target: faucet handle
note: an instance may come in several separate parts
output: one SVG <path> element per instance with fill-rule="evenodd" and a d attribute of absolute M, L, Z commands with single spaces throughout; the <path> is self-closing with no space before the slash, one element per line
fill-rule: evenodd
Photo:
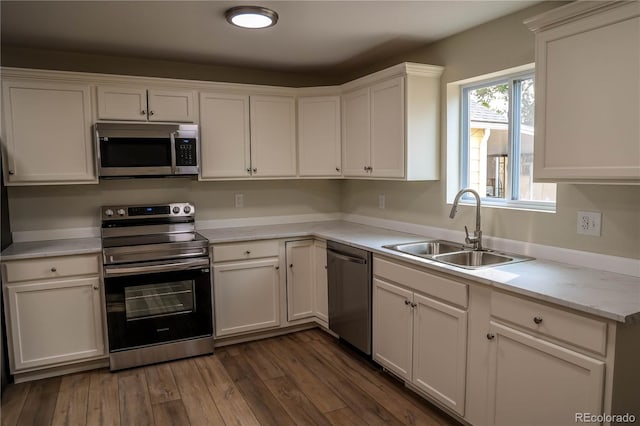
<path fill-rule="evenodd" d="M 467 226 L 465 225 L 464 227 L 466 236 L 465 238 L 465 242 L 468 244 L 470 244 L 472 242 L 470 236 L 469 238 L 469 234 Z"/>

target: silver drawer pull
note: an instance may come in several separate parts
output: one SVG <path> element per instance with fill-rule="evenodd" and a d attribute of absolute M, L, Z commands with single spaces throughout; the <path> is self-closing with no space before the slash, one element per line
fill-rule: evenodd
<path fill-rule="evenodd" d="M 534 323 L 537 324 L 541 324 L 543 321 L 542 317 L 538 316 L 537 316 L 533 318 Z"/>
<path fill-rule="evenodd" d="M 57 270 L 57 268 L 56 267 L 52 267 L 50 270 L 55 273 Z"/>
<path fill-rule="evenodd" d="M 245 253 L 245 254 L 250 255 L 251 253 L 251 251 L 250 250 L 246 250 Z"/>
<path fill-rule="evenodd" d="M 493 340 L 495 338 L 495 334 L 491 333 L 487 333 L 486 338 L 489 340 Z"/>

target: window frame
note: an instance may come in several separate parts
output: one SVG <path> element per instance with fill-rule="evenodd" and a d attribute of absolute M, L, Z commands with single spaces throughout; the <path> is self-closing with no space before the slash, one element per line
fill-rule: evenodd
<path fill-rule="evenodd" d="M 508 146 L 507 153 L 508 157 L 507 176 L 505 180 L 505 198 L 487 197 L 481 193 L 482 206 L 549 212 L 555 212 L 557 201 L 557 186 L 556 190 L 556 201 L 537 201 L 516 199 L 519 191 L 519 173 L 514 173 L 520 165 L 520 141 L 515 142 L 516 134 L 519 135 L 520 123 L 520 108 L 521 86 L 513 83 L 522 80 L 531 79 L 535 82 L 535 69 L 528 69 L 523 71 L 501 73 L 487 78 L 478 78 L 469 83 L 459 85 L 459 104 L 460 108 L 459 115 L 460 119 L 459 132 L 459 190 L 469 187 L 469 145 L 470 139 L 469 92 L 475 89 L 501 84 L 508 83 Z M 475 204 L 475 198 L 465 193 L 461 199 L 463 204 Z M 517 167 L 514 160 L 518 156 Z"/>

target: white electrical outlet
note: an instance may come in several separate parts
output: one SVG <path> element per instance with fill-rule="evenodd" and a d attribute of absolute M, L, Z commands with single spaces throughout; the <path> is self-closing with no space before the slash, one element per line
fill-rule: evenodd
<path fill-rule="evenodd" d="M 386 201 L 385 196 L 384 194 L 380 194 L 379 196 L 378 194 L 378 205 L 379 209 L 385 209 L 385 203 Z"/>
<path fill-rule="evenodd" d="M 577 233 L 582 235 L 599 236 L 601 235 L 601 212 L 596 212 L 578 211 L 577 216 Z"/>
<path fill-rule="evenodd" d="M 235 195 L 235 208 L 240 208 L 244 207 L 244 195 L 240 193 L 236 194 Z"/>

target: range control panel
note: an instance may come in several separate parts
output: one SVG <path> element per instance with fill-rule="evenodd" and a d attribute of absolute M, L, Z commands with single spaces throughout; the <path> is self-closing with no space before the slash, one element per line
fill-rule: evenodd
<path fill-rule="evenodd" d="M 131 219 L 158 218 L 177 217 L 195 217 L 195 208 L 193 204 L 189 203 L 168 203 L 170 204 L 154 205 L 116 206 L 105 206 L 101 207 L 101 216 L 102 220 Z"/>

